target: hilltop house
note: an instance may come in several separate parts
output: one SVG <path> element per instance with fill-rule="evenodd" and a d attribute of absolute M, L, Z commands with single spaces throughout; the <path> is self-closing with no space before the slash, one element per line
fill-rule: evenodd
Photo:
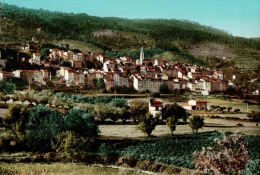
<path fill-rule="evenodd" d="M 189 110 L 207 110 L 207 101 L 203 100 L 190 100 L 189 99 L 188 104 L 184 104 L 183 107 L 184 109 Z"/>
<path fill-rule="evenodd" d="M 162 115 L 163 105 L 163 101 L 160 99 L 156 99 L 152 98 L 154 99 L 150 99 L 149 104 L 149 111 L 155 118 L 155 116 L 159 116 L 161 119 Z"/>

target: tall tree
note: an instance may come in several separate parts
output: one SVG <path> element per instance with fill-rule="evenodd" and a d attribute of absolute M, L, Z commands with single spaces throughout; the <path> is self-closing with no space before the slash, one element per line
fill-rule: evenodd
<path fill-rule="evenodd" d="M 181 119 L 185 122 L 189 114 L 187 113 L 185 109 L 175 103 L 176 104 L 169 104 L 164 106 L 162 113 L 163 119 L 166 119 L 166 123 L 169 128 L 171 132 L 172 135 L 174 131 L 175 131 L 177 122 Z"/>
<path fill-rule="evenodd" d="M 141 130 L 142 132 L 147 134 L 148 136 L 149 137 L 150 137 L 152 132 L 155 128 L 158 122 L 158 118 L 157 117 L 153 117 L 153 115 L 149 112 L 145 115 L 144 115 L 141 117 L 139 125 L 138 124 L 137 129 Z"/>
<path fill-rule="evenodd" d="M 105 89 L 105 83 L 103 78 L 99 78 L 97 81 L 97 88 L 100 89 Z"/>
<path fill-rule="evenodd" d="M 191 127 L 192 131 L 196 133 L 197 134 L 199 129 L 201 129 L 204 125 L 204 118 L 200 117 L 202 116 L 195 115 L 193 117 L 192 115 L 189 119 L 189 126 Z"/>
<path fill-rule="evenodd" d="M 12 131 L 16 136 L 20 142 L 24 141 L 25 131 L 26 133 L 26 127 L 28 119 L 29 112 L 27 108 L 25 106 L 17 105 L 10 105 L 8 109 L 8 113 L 6 115 L 3 120 L 3 125 L 6 127 L 11 129 Z"/>

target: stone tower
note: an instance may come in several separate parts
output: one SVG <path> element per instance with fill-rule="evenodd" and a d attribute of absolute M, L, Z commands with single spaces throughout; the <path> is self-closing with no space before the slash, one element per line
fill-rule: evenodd
<path fill-rule="evenodd" d="M 0 37 L 1 39 L 2 29 L 2 22 L 1 24 L 2 20 L 2 7 L 1 0 L 0 1 Z M 0 49 L 0 60 L 2 58 L 2 54 Z"/>
<path fill-rule="evenodd" d="M 140 53 L 140 65 L 143 65 L 144 55 L 143 47 L 142 46 Z"/>

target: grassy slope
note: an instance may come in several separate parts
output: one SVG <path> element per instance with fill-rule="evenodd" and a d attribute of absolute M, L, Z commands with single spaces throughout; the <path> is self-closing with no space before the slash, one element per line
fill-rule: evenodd
<path fill-rule="evenodd" d="M 192 55 L 188 52 L 185 54 L 181 54 L 194 45 L 198 45 L 202 43 L 217 43 L 235 55 L 233 59 L 235 60 L 236 66 L 242 68 L 255 69 L 259 67 L 260 47 L 260 40 L 256 39 L 248 39 L 231 36 L 223 31 L 188 21 L 172 20 L 154 20 L 150 19 L 142 20 L 132 20 L 117 18 L 103 18 L 91 16 L 84 14 L 69 14 L 39 10 L 33 10 L 12 6 L 5 4 L 3 8 L 4 15 L 8 18 L 3 22 L 4 28 L 4 36 L 1 41 L 26 41 L 30 40 L 32 36 L 36 35 L 40 38 L 42 42 L 55 40 L 54 43 L 67 42 L 71 43 L 74 47 L 78 47 L 84 51 L 88 51 L 93 49 L 98 50 L 113 50 L 124 55 L 127 49 L 138 53 L 137 49 L 143 46 L 147 49 L 159 48 L 165 51 L 162 53 L 155 53 L 151 56 L 163 57 L 167 54 L 166 58 L 177 60 L 183 60 L 190 63 L 203 63 L 204 58 L 196 54 Z M 109 36 L 94 37 L 93 32 L 101 31 L 107 29 L 113 31 L 117 35 Z M 41 34 L 36 34 L 36 27 L 42 28 Z M 213 54 L 212 57 L 217 56 Z"/>
<path fill-rule="evenodd" d="M 5 170 L 9 170 L 11 172 L 16 172 L 19 174 L 30 174 L 32 173 L 36 175 L 40 175 L 47 171 L 48 174 L 55 175 L 65 175 L 63 174 L 70 175 L 80 175 L 78 174 L 85 175 L 112 175 L 110 174 L 117 175 L 144 175 L 144 173 L 141 173 L 129 170 L 123 169 L 117 169 L 105 167 L 92 166 L 88 166 L 83 164 L 67 163 L 54 163 L 50 164 L 30 163 L 27 164 L 23 163 L 13 163 L 15 164 L 0 163 L 0 171 L 1 169 Z"/>

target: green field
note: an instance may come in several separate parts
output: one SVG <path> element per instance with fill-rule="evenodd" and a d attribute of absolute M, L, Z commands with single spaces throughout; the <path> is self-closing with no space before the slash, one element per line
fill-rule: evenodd
<path fill-rule="evenodd" d="M 212 146 L 214 138 L 222 138 L 223 134 L 216 132 L 212 132 L 210 133 L 205 133 L 197 135 L 181 135 L 172 137 L 158 138 L 154 138 L 149 140 L 132 142 L 119 142 L 111 144 L 112 143 L 103 143 L 100 147 L 98 151 L 99 154 L 118 154 L 122 156 L 128 156 L 136 158 L 142 160 L 148 160 L 157 162 L 161 163 L 170 164 L 182 167 L 193 169 L 194 167 L 192 156 L 192 152 L 200 150 L 204 147 Z M 260 136 L 246 136 L 246 140 L 248 144 L 248 149 L 250 157 L 250 162 L 247 169 L 242 174 L 259 174 L 260 172 L 259 166 L 260 160 L 260 146 L 259 148 L 260 140 Z"/>
<path fill-rule="evenodd" d="M 69 175 L 145 175 L 146 173 L 137 172 L 137 171 L 124 168 L 115 168 L 96 166 L 90 166 L 82 164 L 76 163 L 78 164 L 72 163 L 54 163 L 50 164 L 30 163 L 0 163 L 0 174 L 2 173 L 4 174 L 8 172 L 1 172 L 1 170 L 9 170 L 14 175 L 23 174 L 21 175 L 29 174 L 38 175 L 42 175 L 45 171 L 47 173 L 43 175 L 64 175 L 64 174 Z"/>

